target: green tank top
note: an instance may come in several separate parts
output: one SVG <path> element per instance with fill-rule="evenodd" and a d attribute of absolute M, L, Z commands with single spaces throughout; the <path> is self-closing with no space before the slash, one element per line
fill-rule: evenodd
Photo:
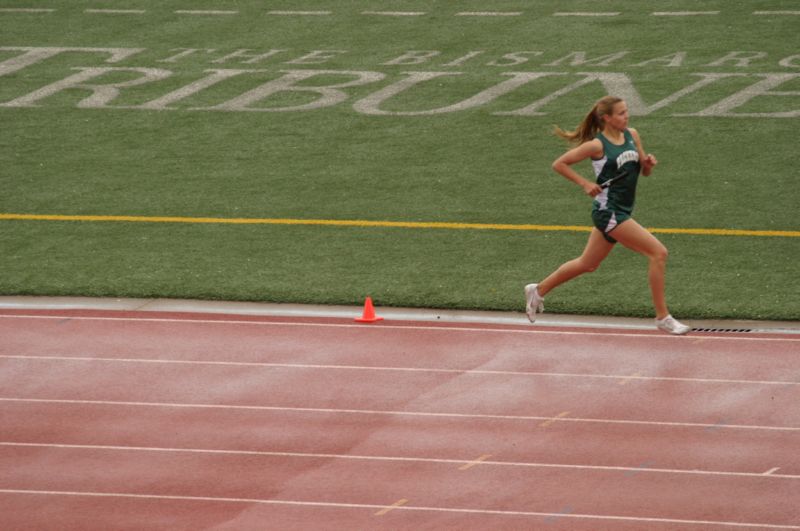
<path fill-rule="evenodd" d="M 601 132 L 596 136 L 603 144 L 603 158 L 598 160 L 592 160 L 592 165 L 597 178 L 596 182 L 601 185 L 621 172 L 627 173 L 627 175 L 615 181 L 594 198 L 593 209 L 598 210 L 612 210 L 624 212 L 628 215 L 632 214 L 635 200 L 636 187 L 641 168 L 638 151 L 632 135 L 627 128 L 624 132 L 625 142 L 621 145 L 612 144 Z"/>

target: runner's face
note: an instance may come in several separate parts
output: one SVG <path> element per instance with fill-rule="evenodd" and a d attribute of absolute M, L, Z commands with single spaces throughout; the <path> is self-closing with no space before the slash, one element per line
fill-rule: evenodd
<path fill-rule="evenodd" d="M 625 101 L 614 104 L 611 114 L 603 116 L 607 124 L 612 127 L 619 130 L 623 130 L 627 128 L 629 116 L 628 115 L 628 110 Z"/>

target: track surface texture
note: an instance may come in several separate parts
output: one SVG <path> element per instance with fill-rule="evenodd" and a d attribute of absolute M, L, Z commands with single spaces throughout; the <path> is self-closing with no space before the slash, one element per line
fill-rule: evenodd
<path fill-rule="evenodd" d="M 695 333 L 679 338 L 645 330 L 398 321 L 359 325 L 351 319 L 125 311 L 0 309 L 0 528 L 7 530 L 51 530 L 472 529 L 633 530 L 800 529 L 800 336 L 793 334 L 745 334 Z"/>

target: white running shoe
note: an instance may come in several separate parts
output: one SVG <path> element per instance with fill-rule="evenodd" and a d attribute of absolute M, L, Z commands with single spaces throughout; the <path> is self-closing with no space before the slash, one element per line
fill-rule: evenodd
<path fill-rule="evenodd" d="M 670 315 L 667 316 L 667 317 L 661 320 L 657 319 L 655 321 L 656 325 L 659 329 L 674 335 L 683 335 L 688 333 L 691 329 L 690 327 L 679 322 Z"/>
<path fill-rule="evenodd" d="M 540 296 L 537 288 L 538 284 L 533 283 L 525 286 L 524 290 L 526 299 L 526 313 L 531 323 L 535 322 L 537 312 L 541 314 L 544 310 L 543 302 L 545 297 Z"/>

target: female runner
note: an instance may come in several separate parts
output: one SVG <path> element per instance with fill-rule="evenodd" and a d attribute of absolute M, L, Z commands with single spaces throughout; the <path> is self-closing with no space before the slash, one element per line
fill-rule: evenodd
<path fill-rule="evenodd" d="M 648 177 L 658 161 L 652 154 L 645 154 L 637 130 L 628 127 L 629 116 L 626 103 L 621 98 L 606 96 L 598 101 L 575 131 L 566 131 L 556 128 L 556 134 L 578 145 L 557 158 L 552 165 L 554 170 L 581 187 L 586 194 L 594 198 L 592 212 L 594 226 L 582 255 L 565 263 L 539 283 L 528 284 L 525 288 L 526 312 L 530 321 L 535 322 L 537 312 L 543 312 L 544 297 L 556 287 L 584 273 L 595 271 L 617 242 L 649 259 L 648 277 L 656 314 L 656 327 L 669 333 L 679 335 L 688 333 L 691 329 L 671 316 L 665 300 L 665 271 L 668 251 L 660 241 L 631 217 L 639 172 Z M 591 160 L 597 182 L 592 183 L 577 173 L 571 166 L 588 158 Z"/>

